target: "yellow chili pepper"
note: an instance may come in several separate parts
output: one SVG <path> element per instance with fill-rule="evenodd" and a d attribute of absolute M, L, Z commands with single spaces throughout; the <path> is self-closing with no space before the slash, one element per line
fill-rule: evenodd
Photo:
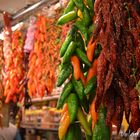
<path fill-rule="evenodd" d="M 83 15 L 80 9 L 79 9 L 77 13 L 78 16 L 82 19 L 83 19 Z"/>
<path fill-rule="evenodd" d="M 70 124 L 70 119 L 68 111 L 66 111 L 63 115 L 60 121 L 59 127 L 58 130 L 58 135 L 60 140 L 62 140 L 64 137 L 67 131 Z"/>

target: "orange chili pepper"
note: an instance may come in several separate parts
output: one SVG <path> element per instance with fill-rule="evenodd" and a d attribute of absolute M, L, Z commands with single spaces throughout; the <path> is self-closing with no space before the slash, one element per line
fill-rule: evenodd
<path fill-rule="evenodd" d="M 68 112 L 68 104 L 66 102 L 63 106 L 62 113 L 61 112 L 62 117 L 63 115 L 67 110 Z"/>
<path fill-rule="evenodd" d="M 15 104 L 17 101 L 17 97 L 15 95 L 12 97 L 12 100 Z"/>
<path fill-rule="evenodd" d="M 87 77 L 87 81 L 85 82 L 88 82 L 93 76 L 97 74 L 97 59 L 95 59 L 93 63 L 91 68 L 89 69 Z"/>
<path fill-rule="evenodd" d="M 80 62 L 77 56 L 72 56 L 71 58 L 71 62 L 74 69 L 74 78 L 77 80 L 79 80 L 81 76 Z"/>
<path fill-rule="evenodd" d="M 5 103 L 9 103 L 12 98 L 10 91 L 9 91 L 6 97 L 5 102 Z"/>
<path fill-rule="evenodd" d="M 95 101 L 96 97 L 95 97 L 91 104 L 90 108 L 90 112 L 92 119 L 92 130 L 94 128 L 95 124 L 96 123 L 98 119 L 98 115 L 96 111 L 95 110 Z"/>
<path fill-rule="evenodd" d="M 49 95 L 52 91 L 53 89 L 53 83 L 51 79 L 48 79 L 46 84 L 48 92 Z"/>
<path fill-rule="evenodd" d="M 86 79 L 82 71 L 81 70 L 80 77 L 84 86 L 86 85 Z"/>
<path fill-rule="evenodd" d="M 39 85 L 38 83 L 38 93 L 41 98 L 43 98 L 43 97 L 45 93 L 45 85 L 44 85 L 40 83 Z"/>
<path fill-rule="evenodd" d="M 96 41 L 92 43 L 92 38 L 91 38 L 88 44 L 87 51 L 87 56 L 90 62 L 92 62 L 95 50 L 97 41 Z"/>
<path fill-rule="evenodd" d="M 40 41 L 43 42 L 45 41 L 44 36 L 44 34 L 40 33 Z"/>

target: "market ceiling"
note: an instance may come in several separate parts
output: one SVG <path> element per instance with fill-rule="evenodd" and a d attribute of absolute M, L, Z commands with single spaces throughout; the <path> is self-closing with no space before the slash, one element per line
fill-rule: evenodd
<path fill-rule="evenodd" d="M 18 20 L 17 22 L 15 19 L 20 16 L 20 12 L 21 13 L 23 14 L 25 10 L 26 11 L 29 10 L 30 12 L 30 6 L 32 11 L 34 5 L 35 6 L 36 4 L 36 7 L 45 3 L 46 2 L 50 2 L 48 1 L 52 2 L 52 0 L 0 0 L 0 31 L 2 30 L 3 26 L 3 14 L 2 16 L 3 11 L 4 11 L 8 12 L 10 17 L 14 20 L 14 22 L 13 24 L 17 24 L 15 23 L 20 21 Z"/>

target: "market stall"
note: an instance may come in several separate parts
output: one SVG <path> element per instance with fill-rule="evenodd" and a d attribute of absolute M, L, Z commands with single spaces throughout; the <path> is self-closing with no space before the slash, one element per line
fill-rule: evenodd
<path fill-rule="evenodd" d="M 16 124 L 20 131 L 23 140 L 42 140 L 46 139 L 53 140 L 100 140 L 123 139 L 140 139 L 140 37 L 140 2 L 136 0 L 83 0 L 40 0 L 29 4 L 20 9 L 16 12 L 11 14 L 8 12 L 0 9 L 3 16 L 0 25 L 1 31 L 0 50 L 0 127 L 8 127 L 9 122 Z"/>
<path fill-rule="evenodd" d="M 0 71 L 1 73 L 0 77 L 1 107 L 2 122 L 1 127 L 8 127 L 9 122 L 11 121 L 17 125 L 21 131 L 22 139 L 41 139 L 45 138 L 50 139 L 57 137 L 58 124 L 60 119 L 60 113 L 62 112 L 55 109 L 56 103 L 58 99 L 62 88 L 55 88 L 56 78 L 58 74 L 59 54 L 59 49 L 61 44 L 61 40 L 64 38 L 61 34 L 61 27 L 55 25 L 57 20 L 61 12 L 62 6 L 58 1 L 54 0 L 55 1 L 41 1 L 31 5 L 27 7 L 12 15 L 11 14 L 3 11 L 3 23 L 0 25 L 4 27 L 4 33 L 2 30 L 1 38 L 4 40 L 1 43 L 0 59 L 1 59 Z M 17 108 L 19 109 L 18 113 L 16 112 Z M 36 86 L 36 89 L 32 90 Z M 62 35 L 65 36 L 63 32 Z M 57 11 L 59 14 L 56 14 Z M 35 84 L 39 86 L 34 85 Z"/>

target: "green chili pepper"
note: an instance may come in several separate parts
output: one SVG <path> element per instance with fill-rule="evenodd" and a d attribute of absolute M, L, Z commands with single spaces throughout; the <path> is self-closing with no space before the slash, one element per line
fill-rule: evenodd
<path fill-rule="evenodd" d="M 81 10 L 82 12 L 84 9 L 84 5 L 83 0 L 73 0 L 77 8 Z"/>
<path fill-rule="evenodd" d="M 83 112 L 81 108 L 79 107 L 78 109 L 77 118 L 80 123 L 85 131 L 86 134 L 90 136 L 92 135 L 91 129 L 90 126 L 87 121 L 86 117 Z"/>
<path fill-rule="evenodd" d="M 107 127 L 105 122 L 106 116 L 106 110 L 104 106 L 103 108 L 102 104 L 99 109 L 98 116 L 98 120 L 96 124 L 95 125 L 94 130 L 93 128 L 93 133 L 92 140 L 110 140 L 110 131 L 109 127 Z"/>
<path fill-rule="evenodd" d="M 63 44 L 62 45 L 61 49 L 60 50 L 60 57 L 63 57 L 69 45 L 72 40 L 72 36 L 70 35 L 68 35 L 65 40 Z"/>
<path fill-rule="evenodd" d="M 81 49 L 77 48 L 76 51 L 77 56 L 81 59 L 82 62 L 83 60 L 83 63 L 90 67 L 91 67 L 91 64 L 86 55 Z"/>
<path fill-rule="evenodd" d="M 76 43 L 72 41 L 71 42 L 68 47 L 63 57 L 63 63 L 70 62 L 70 58 L 74 52 L 76 48 Z"/>
<path fill-rule="evenodd" d="M 69 95 L 71 92 L 73 88 L 73 86 L 71 82 L 69 81 L 65 86 L 63 90 L 57 103 L 57 109 L 60 109 L 63 105 L 66 99 Z"/>
<path fill-rule="evenodd" d="M 91 37 L 94 30 L 94 24 L 93 24 L 89 26 L 88 31 L 89 36 Z"/>
<path fill-rule="evenodd" d="M 93 76 L 87 83 L 85 88 L 84 93 L 87 94 L 91 92 L 91 91 L 96 89 L 96 84 L 97 84 L 96 80 L 96 76 Z"/>
<path fill-rule="evenodd" d="M 77 80 L 79 81 L 75 80 L 74 76 L 73 75 L 71 81 L 72 79 L 72 83 L 77 94 L 80 100 L 83 101 L 84 99 L 85 94 L 84 93 L 84 87 L 81 80 Z"/>
<path fill-rule="evenodd" d="M 87 2 L 88 8 L 89 6 L 91 16 L 93 16 L 94 12 L 94 1 L 96 0 L 86 0 Z"/>
<path fill-rule="evenodd" d="M 92 20 L 92 17 L 90 16 L 90 12 L 88 8 L 85 6 L 84 7 L 84 11 L 81 13 L 83 13 L 83 17 L 82 21 L 84 24 L 84 25 L 88 27 Z"/>
<path fill-rule="evenodd" d="M 81 33 L 77 32 L 75 36 L 76 36 L 75 39 L 75 41 L 77 45 L 81 50 L 85 52 L 85 44 L 82 36 Z"/>
<path fill-rule="evenodd" d="M 62 25 L 71 21 L 77 19 L 78 15 L 77 17 L 77 12 L 76 11 L 72 11 L 66 14 L 61 16 L 58 20 L 57 24 Z"/>
<path fill-rule="evenodd" d="M 84 92 L 84 87 L 81 80 L 77 80 L 79 81 L 75 80 L 74 76 L 72 76 L 72 83 L 74 87 L 76 93 L 80 101 L 80 102 L 83 107 L 86 113 L 87 112 L 88 114 L 89 108 L 88 101 L 86 96 Z"/>
<path fill-rule="evenodd" d="M 96 94 L 96 89 L 92 89 L 92 91 L 90 92 L 88 100 L 89 104 L 91 104 Z"/>
<path fill-rule="evenodd" d="M 62 66 L 62 69 L 58 77 L 57 81 L 57 85 L 58 87 L 61 86 L 70 75 L 72 72 L 72 68 L 71 64 L 66 64 Z"/>
<path fill-rule="evenodd" d="M 75 4 L 73 0 L 70 0 L 67 6 L 64 11 L 64 14 L 66 14 L 73 10 L 75 6 Z"/>
<path fill-rule="evenodd" d="M 74 125 L 75 135 L 75 139 L 73 140 L 82 140 L 82 132 L 80 126 L 80 124 L 79 123 L 75 123 Z"/>
<path fill-rule="evenodd" d="M 76 21 L 75 25 L 83 35 L 86 41 L 87 41 L 89 37 L 88 34 L 88 28 L 86 27 L 85 26 L 83 22 L 84 21 Z"/>
<path fill-rule="evenodd" d="M 61 47 L 60 52 L 60 57 L 63 57 L 70 43 L 73 39 L 77 30 L 77 27 L 73 25 L 71 29 L 68 33 L 66 38 Z"/>
<path fill-rule="evenodd" d="M 75 121 L 78 109 L 78 99 L 75 93 L 71 93 L 68 97 L 67 100 L 68 105 L 68 109 L 70 117 L 70 122 L 73 123 Z"/>
<path fill-rule="evenodd" d="M 92 127 L 92 117 L 90 116 L 88 116 L 88 122 L 91 129 Z M 86 140 L 92 140 L 92 136 L 86 134 Z"/>
<path fill-rule="evenodd" d="M 64 138 L 64 140 L 74 140 L 75 136 L 74 132 L 75 134 L 75 128 L 74 124 L 71 124 L 69 127 L 69 128 Z"/>

